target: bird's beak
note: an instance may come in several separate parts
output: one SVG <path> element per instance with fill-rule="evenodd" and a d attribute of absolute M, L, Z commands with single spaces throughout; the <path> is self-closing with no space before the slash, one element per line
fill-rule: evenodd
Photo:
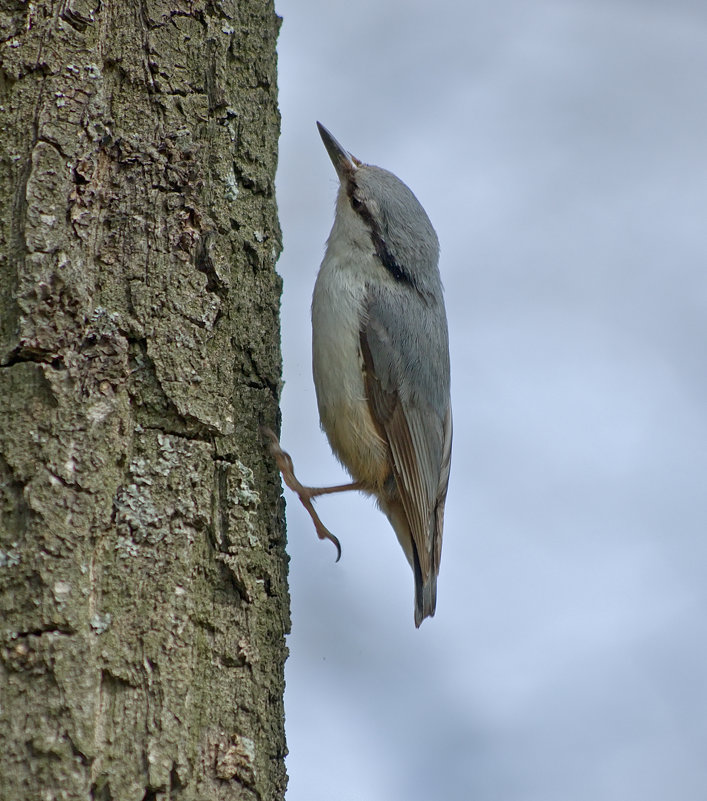
<path fill-rule="evenodd" d="M 318 129 L 324 144 L 341 182 L 344 184 L 361 164 L 361 162 L 344 149 L 340 144 L 333 136 L 321 123 L 317 122 Z"/>

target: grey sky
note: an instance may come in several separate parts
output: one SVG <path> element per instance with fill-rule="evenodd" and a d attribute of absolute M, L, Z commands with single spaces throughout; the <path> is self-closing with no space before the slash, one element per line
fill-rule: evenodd
<path fill-rule="evenodd" d="M 282 130 L 278 193 L 285 248 L 278 267 L 283 279 L 283 445 L 292 454 L 300 479 L 317 485 L 345 480 L 319 429 L 310 366 L 309 302 L 333 216 L 336 176 L 314 126 L 318 118 L 357 157 L 392 170 L 414 190 L 439 232 L 451 338 L 455 440 L 436 617 L 414 630 L 412 575 L 386 518 L 362 495 L 327 498 L 317 503 L 324 522 L 342 540 L 343 560 L 334 565 L 334 548 L 317 540 L 307 514 L 287 492 L 293 626 L 287 667 L 288 801 L 665 801 L 703 801 L 707 780 L 707 358 L 707 6 L 702 2 L 374 2 L 278 2 L 284 21 L 279 45 Z"/>

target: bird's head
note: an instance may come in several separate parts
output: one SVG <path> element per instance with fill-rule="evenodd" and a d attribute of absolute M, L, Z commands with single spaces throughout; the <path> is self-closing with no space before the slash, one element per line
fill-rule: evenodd
<path fill-rule="evenodd" d="M 390 274 L 397 280 L 406 280 L 423 293 L 434 291 L 439 284 L 438 258 L 439 254 L 438 238 L 424 209 L 408 186 L 388 170 L 364 163 L 348 152 L 321 123 L 317 123 L 323 141 L 340 181 L 340 188 L 337 204 L 337 219 L 352 240 L 361 239 L 352 243 L 360 247 L 373 245 L 374 251 Z"/>

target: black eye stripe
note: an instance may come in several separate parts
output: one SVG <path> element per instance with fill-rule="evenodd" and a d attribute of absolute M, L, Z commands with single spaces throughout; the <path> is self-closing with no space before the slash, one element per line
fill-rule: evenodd
<path fill-rule="evenodd" d="M 353 209 L 363 220 L 367 224 L 376 253 L 384 267 L 393 277 L 397 281 L 401 281 L 415 286 L 412 276 L 398 263 L 388 247 L 378 226 L 366 205 L 355 195 L 356 187 L 354 181 L 350 181 L 347 188 L 347 192 Z"/>
<path fill-rule="evenodd" d="M 399 265 L 388 249 L 385 242 L 381 238 L 378 242 L 373 236 L 374 245 L 376 246 L 376 252 L 384 266 L 396 280 L 406 282 L 412 284 L 411 278 L 404 268 Z"/>

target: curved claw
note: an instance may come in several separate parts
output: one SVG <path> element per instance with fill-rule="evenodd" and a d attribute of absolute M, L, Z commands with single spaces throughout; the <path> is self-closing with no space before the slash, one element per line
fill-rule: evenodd
<path fill-rule="evenodd" d="M 293 462 L 289 454 L 281 448 L 278 438 L 271 429 L 261 425 L 260 431 L 269 441 L 269 450 L 276 462 L 285 483 L 291 490 L 297 494 L 301 502 L 310 515 L 314 524 L 317 535 L 321 539 L 327 539 L 333 543 L 337 551 L 336 563 L 340 560 L 342 551 L 339 539 L 328 530 L 321 521 L 313 506 L 312 499 L 318 495 L 332 489 L 337 490 L 338 488 L 315 488 L 303 486 L 295 476 Z"/>
<path fill-rule="evenodd" d="M 321 522 L 309 499 L 305 499 L 300 495 L 300 500 L 308 511 L 313 520 L 317 534 L 320 539 L 326 539 L 332 542 L 338 552 L 335 561 L 336 563 L 340 560 L 342 551 L 339 539 L 328 530 Z"/>

